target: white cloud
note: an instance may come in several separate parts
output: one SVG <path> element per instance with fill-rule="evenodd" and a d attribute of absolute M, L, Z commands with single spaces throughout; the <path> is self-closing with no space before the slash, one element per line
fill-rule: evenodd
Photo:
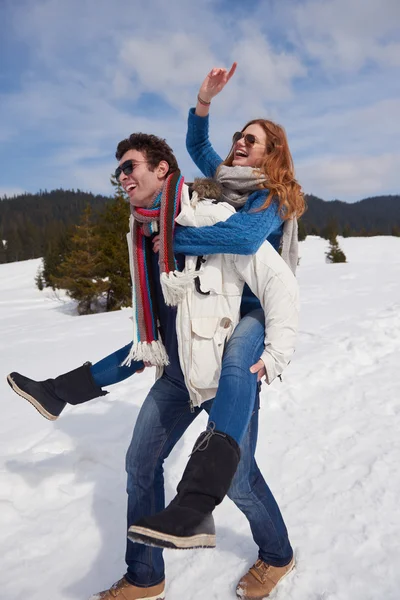
<path fill-rule="evenodd" d="M 327 68 L 335 72 L 339 70 L 353 72 L 365 66 L 370 61 L 386 66 L 398 66 L 399 60 L 393 38 L 399 39 L 400 3 L 396 0 L 310 0 L 293 7 L 293 13 L 296 31 L 295 35 L 299 44 L 303 47 L 310 57 L 317 61 Z"/>
<path fill-rule="evenodd" d="M 382 194 L 399 193 L 399 178 L 398 173 L 400 162 L 400 153 L 398 154 L 386 154 L 368 157 L 353 155 L 315 157 L 306 161 L 298 161 L 297 166 L 297 174 L 305 191 L 327 200 L 336 199 L 359 200 L 363 198 Z"/>

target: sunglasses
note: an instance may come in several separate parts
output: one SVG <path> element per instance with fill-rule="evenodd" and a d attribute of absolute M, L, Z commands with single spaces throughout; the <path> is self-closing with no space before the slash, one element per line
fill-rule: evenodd
<path fill-rule="evenodd" d="M 138 164 L 139 164 L 147 161 L 138 161 L 134 162 L 133 160 L 128 160 L 123 163 L 117 167 L 114 174 L 116 179 L 119 180 L 120 177 L 122 172 L 127 176 L 131 174 Z"/>
<path fill-rule="evenodd" d="M 232 139 L 234 145 L 236 143 L 243 138 L 245 142 L 246 146 L 250 146 L 250 147 L 254 146 L 255 143 L 258 142 L 257 138 L 252 134 L 245 134 L 242 132 L 235 132 Z"/>

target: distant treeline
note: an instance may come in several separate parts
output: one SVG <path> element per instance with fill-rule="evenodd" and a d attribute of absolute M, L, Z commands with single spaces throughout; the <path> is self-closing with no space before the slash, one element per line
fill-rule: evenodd
<path fill-rule="evenodd" d="M 19 261 L 43 256 L 52 248 L 59 244 L 60 239 L 68 235 L 79 221 L 86 206 L 90 205 L 94 213 L 101 211 L 106 205 L 111 202 L 112 198 L 76 190 L 65 190 L 60 189 L 51 191 L 41 191 L 35 194 L 23 194 L 9 198 L 5 197 L 0 200 L 0 263 Z"/>
<path fill-rule="evenodd" d="M 336 234 L 346 237 L 361 236 L 390 235 L 400 236 L 400 195 L 393 195 L 372 197 L 353 203 L 348 203 L 337 200 L 333 201 L 325 201 L 312 195 L 306 195 L 308 209 L 301 220 L 301 228 L 308 234 L 319 235 L 328 239 L 333 228 Z"/>
<path fill-rule="evenodd" d="M 80 191 L 61 190 L 41 191 L 36 194 L 24 194 L 9 198 L 5 197 L 0 200 L 0 263 L 11 262 L 46 256 L 59 246 L 61 240 L 70 237 L 86 206 L 90 206 L 94 215 L 101 213 L 108 204 L 112 203 L 112 198 Z M 339 201 L 325 201 L 308 194 L 307 199 L 308 209 L 302 218 L 300 224 L 300 238 L 312 234 L 328 238 L 335 234 L 346 236 L 400 235 L 400 196 L 396 195 L 368 198 L 352 204 Z"/>

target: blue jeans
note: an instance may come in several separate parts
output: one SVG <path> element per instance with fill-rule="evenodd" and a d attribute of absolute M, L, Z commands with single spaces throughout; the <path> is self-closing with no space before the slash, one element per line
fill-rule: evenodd
<path fill-rule="evenodd" d="M 184 385 L 170 379 L 164 375 L 153 385 L 140 410 L 126 458 L 128 505 L 127 521 L 128 527 L 142 517 L 160 512 L 165 507 L 163 463 L 175 445 L 203 408 L 211 415 L 213 401 L 206 402 L 193 412 L 190 411 L 188 391 Z M 241 444 L 241 459 L 228 494 L 249 521 L 254 540 L 259 548 L 259 557 L 268 563 L 277 566 L 283 566 L 290 562 L 293 555 L 285 525 L 275 499 L 264 480 L 254 457 L 258 430 L 258 414 L 259 402 L 257 385 L 256 392 L 253 396 L 252 414 L 248 428 Z M 134 543 L 128 540 L 126 552 L 127 571 L 126 576 L 129 582 L 137 586 L 146 587 L 157 584 L 164 579 L 164 563 L 161 549 Z"/>
<path fill-rule="evenodd" d="M 250 366 L 259 360 L 264 348 L 264 315 L 262 309 L 252 311 L 242 318 L 235 330 L 225 349 L 219 386 L 210 415 L 210 421 L 214 422 L 217 430 L 223 431 L 232 437 L 240 444 L 247 429 L 252 413 L 257 384 L 257 375 L 250 373 Z M 129 367 L 120 365 L 129 353 L 131 343 L 93 365 L 91 369 L 92 376 L 99 387 L 103 387 L 117 383 L 129 377 L 144 366 L 142 362 L 133 361 Z"/>
<path fill-rule="evenodd" d="M 132 343 L 130 343 L 91 366 L 90 370 L 95 383 L 100 387 L 106 387 L 120 382 L 131 376 L 138 370 L 144 368 L 144 363 L 141 361 L 132 361 L 131 366 L 121 366 L 121 364 L 127 357 L 131 349 Z"/>
<path fill-rule="evenodd" d="M 265 326 L 263 310 L 260 308 L 249 313 L 242 318 L 226 346 L 223 357 L 222 366 L 218 389 L 209 416 L 209 422 L 215 422 L 215 429 L 229 434 L 240 445 L 246 432 L 252 415 L 257 386 L 257 375 L 250 372 L 250 367 L 258 361 L 264 349 Z"/>

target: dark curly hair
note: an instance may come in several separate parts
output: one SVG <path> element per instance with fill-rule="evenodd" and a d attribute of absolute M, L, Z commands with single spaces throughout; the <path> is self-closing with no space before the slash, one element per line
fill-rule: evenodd
<path fill-rule="evenodd" d="M 132 133 L 129 137 L 119 142 L 116 152 L 116 157 L 119 162 L 124 154 L 130 150 L 136 150 L 143 153 L 149 166 L 150 170 L 154 170 L 159 164 L 163 160 L 169 164 L 169 169 L 168 174 L 170 174 L 178 169 L 178 164 L 172 150 L 165 140 L 154 135 L 142 133 Z"/>

